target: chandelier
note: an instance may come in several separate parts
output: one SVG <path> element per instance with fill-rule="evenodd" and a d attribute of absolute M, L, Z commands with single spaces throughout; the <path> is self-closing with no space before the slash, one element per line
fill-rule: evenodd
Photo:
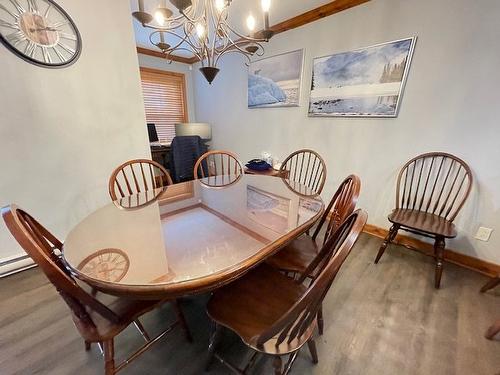
<path fill-rule="evenodd" d="M 233 0 L 170 0 L 171 4 L 178 10 L 179 14 L 175 16 L 173 11 L 167 7 L 166 0 L 161 0 L 153 15 L 145 11 L 144 0 L 138 0 L 139 10 L 133 13 L 134 18 L 144 27 L 152 30 L 149 39 L 165 56 L 171 63 L 174 51 L 189 51 L 202 65 L 200 71 L 211 85 L 219 71 L 218 64 L 223 56 L 230 53 L 238 53 L 245 56 L 248 64 L 253 56 L 261 56 L 265 53 L 262 43 L 268 42 L 274 33 L 269 27 L 269 12 L 272 0 L 260 0 L 264 17 L 264 29 L 255 33 L 256 19 L 250 14 L 245 22 L 252 35 L 244 35 L 233 28 L 228 22 L 228 10 Z M 168 41 L 175 40 L 172 46 L 166 41 L 169 35 Z"/>

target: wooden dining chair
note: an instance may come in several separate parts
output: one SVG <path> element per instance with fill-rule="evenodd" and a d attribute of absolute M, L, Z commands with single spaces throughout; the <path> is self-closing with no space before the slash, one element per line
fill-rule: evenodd
<path fill-rule="evenodd" d="M 229 151 L 215 150 L 206 153 L 199 158 L 196 163 L 194 169 L 194 178 L 199 180 L 205 185 L 213 187 L 223 187 L 231 185 L 239 180 L 244 174 L 244 166 L 239 160 L 237 155 Z"/>
<path fill-rule="evenodd" d="M 171 185 L 173 183 L 169 173 L 162 165 L 154 161 L 146 159 L 134 159 L 126 162 L 116 168 L 110 177 L 108 186 L 111 199 L 115 201 L 123 197 L 160 188 Z"/>
<path fill-rule="evenodd" d="M 493 340 L 496 335 L 500 333 L 500 319 L 499 319 L 488 329 L 485 335 L 486 339 Z M 500 275 L 497 275 L 497 276 L 493 278 L 480 289 L 481 293 L 484 293 L 500 285 Z"/>
<path fill-rule="evenodd" d="M 424 154 L 416 157 L 404 165 L 398 176 L 396 192 L 396 207 L 388 217 L 392 225 L 378 252 L 375 263 L 378 263 L 386 248 L 395 238 L 399 230 L 402 230 L 434 239 L 434 247 L 436 263 L 435 274 L 435 289 L 440 287 L 443 268 L 445 240 L 456 237 L 457 233 L 453 222 L 471 192 L 473 177 L 469 166 L 462 160 L 450 154 L 438 152 Z"/>
<path fill-rule="evenodd" d="M 333 196 L 314 231 L 313 236 L 304 235 L 294 240 L 282 249 L 275 255 L 265 262 L 287 273 L 303 273 L 312 261 L 317 255 L 321 247 L 329 237 L 354 210 L 358 199 L 361 185 L 359 177 L 355 175 L 350 175 L 342 182 Z M 317 239 L 321 232 L 325 223 L 327 223 L 322 242 L 318 246 Z"/>
<path fill-rule="evenodd" d="M 285 173 L 289 176 L 283 181 L 287 182 L 287 186 L 295 192 L 301 195 L 318 195 L 322 192 L 327 176 L 327 168 L 324 159 L 315 151 L 308 149 L 303 149 L 295 152 L 288 156 L 283 162 L 280 169 L 280 173 Z"/>
<path fill-rule="evenodd" d="M 313 335 L 318 310 L 340 268 L 351 251 L 367 220 L 367 215 L 364 211 L 358 210 L 346 219 L 337 231 L 329 238 L 316 258 L 298 280 L 294 280 L 266 264 L 259 266 L 238 280 L 216 291 L 208 303 L 207 312 L 214 323 L 213 332 L 211 336 L 207 361 L 207 371 L 215 357 L 237 373 L 246 373 L 254 363 L 258 353 L 273 357 L 274 374 L 288 374 L 301 348 L 307 343 L 314 363 L 318 362 L 317 352 Z M 216 351 L 222 332 L 222 327 L 226 327 L 234 332 L 255 352 L 245 369 L 241 370 L 224 360 Z M 317 277 L 306 287 L 304 283 L 308 274 L 317 273 Z M 288 361 L 283 369 L 282 357 L 288 355 Z"/>
<path fill-rule="evenodd" d="M 182 327 L 188 340 L 192 340 L 183 315 L 178 305 L 173 303 L 177 316 L 176 321 L 164 331 L 151 340 L 149 336 L 139 320 L 142 315 L 162 305 L 168 301 L 140 301 L 128 298 L 113 298 L 112 302 L 105 304 L 93 295 L 88 293 L 74 278 L 69 270 L 65 266 L 60 254 L 62 243 L 30 215 L 14 205 L 2 208 L 2 216 L 9 230 L 17 241 L 44 273 L 70 308 L 73 321 L 80 334 L 85 342 L 85 349 L 90 350 L 91 343 L 98 343 L 103 350 L 105 362 L 105 375 L 114 374 L 121 370 L 168 333 L 179 323 Z M 132 323 L 136 326 L 145 340 L 145 344 L 127 359 L 116 366 L 114 358 L 114 338 Z"/>
<path fill-rule="evenodd" d="M 266 263 L 284 272 L 288 275 L 302 274 L 316 257 L 320 249 L 326 242 L 329 237 L 339 228 L 342 223 L 355 209 L 361 186 L 361 182 L 358 176 L 354 175 L 350 175 L 342 182 L 333 196 L 319 222 L 312 236 L 306 234 L 294 240 L 283 248 L 275 255 L 268 259 Z M 318 316 L 318 331 L 322 336 L 324 328 L 322 309 L 320 308 Z M 322 230 L 326 221 L 327 224 L 321 245 L 318 245 L 317 238 Z M 314 278 L 315 274 L 308 277 Z"/>

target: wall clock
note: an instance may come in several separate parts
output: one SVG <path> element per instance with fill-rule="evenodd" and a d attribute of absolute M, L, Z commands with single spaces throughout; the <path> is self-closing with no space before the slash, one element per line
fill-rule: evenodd
<path fill-rule="evenodd" d="M 0 0 L 0 40 L 10 50 L 28 62 L 44 67 L 55 68 L 69 66 L 77 60 L 80 54 L 82 43 L 80 33 L 70 16 L 57 4 L 51 0 Z"/>

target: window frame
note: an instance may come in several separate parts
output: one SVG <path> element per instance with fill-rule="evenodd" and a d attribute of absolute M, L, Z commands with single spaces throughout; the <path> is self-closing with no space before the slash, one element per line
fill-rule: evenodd
<path fill-rule="evenodd" d="M 159 69 L 147 67 L 140 66 L 140 72 L 141 92 L 143 96 L 143 105 L 145 110 L 146 118 L 147 123 L 147 116 L 146 109 L 144 101 L 144 94 L 143 85 L 142 72 L 149 73 L 157 74 L 179 78 L 180 78 L 181 87 L 182 91 L 182 99 L 183 103 L 182 104 L 184 111 L 184 118 L 183 123 L 189 123 L 189 117 L 187 97 L 187 92 L 186 75 L 183 73 L 176 72 Z"/>

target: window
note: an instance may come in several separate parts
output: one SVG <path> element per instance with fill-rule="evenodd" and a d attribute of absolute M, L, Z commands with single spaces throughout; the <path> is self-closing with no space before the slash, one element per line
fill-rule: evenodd
<path fill-rule="evenodd" d="M 186 99 L 185 78 L 183 74 L 164 71 L 140 67 L 141 78 L 146 115 L 147 123 L 155 123 L 158 135 L 161 142 L 171 142 L 175 135 L 175 123 L 181 123 L 188 122 Z"/>

